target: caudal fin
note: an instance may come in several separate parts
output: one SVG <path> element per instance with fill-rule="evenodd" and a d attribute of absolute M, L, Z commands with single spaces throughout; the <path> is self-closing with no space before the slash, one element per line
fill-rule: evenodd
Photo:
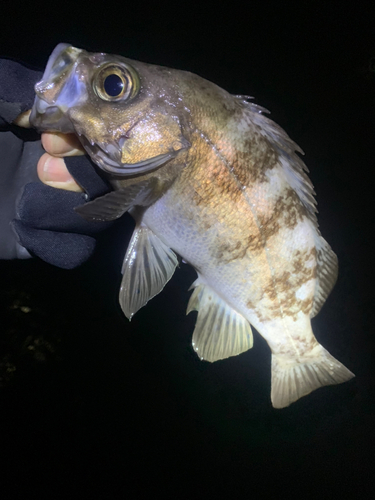
<path fill-rule="evenodd" d="M 296 360 L 286 359 L 284 356 L 272 354 L 272 378 L 271 399 L 273 407 L 278 408 L 286 407 L 300 398 L 323 386 L 338 384 L 349 380 L 355 376 L 354 374 L 338 361 L 325 349 L 320 345 L 316 356 L 312 357 L 310 356 Z"/>

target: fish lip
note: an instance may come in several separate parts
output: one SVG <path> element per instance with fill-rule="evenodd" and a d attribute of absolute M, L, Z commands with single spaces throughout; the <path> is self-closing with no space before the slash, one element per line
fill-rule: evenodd
<path fill-rule="evenodd" d="M 164 153 L 140 162 L 132 164 L 126 163 L 121 163 L 119 167 L 111 166 L 103 166 L 103 168 L 106 172 L 118 175 L 125 176 L 132 174 L 143 173 L 148 172 L 157 168 L 161 166 L 171 159 L 176 156 L 177 152 L 171 152 L 169 153 Z"/>

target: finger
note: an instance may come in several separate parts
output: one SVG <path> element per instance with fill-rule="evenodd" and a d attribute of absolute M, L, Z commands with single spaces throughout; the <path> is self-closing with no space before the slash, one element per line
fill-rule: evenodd
<path fill-rule="evenodd" d="M 14 124 L 21 127 L 26 128 L 31 128 L 31 125 L 29 119 L 31 111 L 31 109 L 30 109 L 26 111 L 17 116 L 13 121 Z"/>
<path fill-rule="evenodd" d="M 45 150 L 52 155 L 57 156 L 73 156 L 84 155 L 85 152 L 75 134 L 64 134 L 56 132 L 46 132 L 42 134 L 42 144 Z"/>
<path fill-rule="evenodd" d="M 75 181 L 67 169 L 63 158 L 54 157 L 47 153 L 46 153 L 38 160 L 37 170 L 39 178 L 43 183 L 52 187 L 77 192 L 83 192 L 83 190 Z"/>

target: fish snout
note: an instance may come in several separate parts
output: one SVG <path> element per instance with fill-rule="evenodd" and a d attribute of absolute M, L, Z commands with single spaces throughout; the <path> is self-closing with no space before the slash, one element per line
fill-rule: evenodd
<path fill-rule="evenodd" d="M 80 100 L 84 94 L 84 90 L 75 71 L 79 55 L 82 51 L 67 44 L 62 43 L 57 46 L 50 57 L 41 81 L 37 82 L 34 88 L 36 95 L 30 118 L 30 124 L 40 131 L 58 131 L 64 133 L 69 133 L 74 132 L 73 124 L 67 115 L 70 108 L 76 105 Z"/>

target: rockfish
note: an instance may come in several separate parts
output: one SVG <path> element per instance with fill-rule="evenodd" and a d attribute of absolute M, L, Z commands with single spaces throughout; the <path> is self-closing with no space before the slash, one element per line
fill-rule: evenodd
<path fill-rule="evenodd" d="M 253 104 L 247 96 L 234 96 L 212 83 L 192 73 L 138 62 L 120 56 L 89 52 L 60 43 L 52 53 L 41 81 L 35 85 L 36 97 L 30 120 L 37 129 L 76 134 L 94 163 L 107 173 L 114 191 L 75 209 L 88 220 L 114 220 L 129 211 L 137 223 L 124 260 L 119 303 L 128 319 L 161 290 L 173 274 L 178 262 L 176 254 L 195 269 L 198 275 L 187 311 L 199 311 L 192 340 L 193 348 L 200 358 L 211 362 L 239 354 L 253 346 L 252 325 L 266 340 L 272 352 L 272 379 L 271 400 L 274 408 L 282 408 L 322 386 L 344 382 L 355 376 L 315 340 L 310 320 L 319 312 L 337 278 L 337 258 L 318 230 L 313 186 L 307 175 L 308 170 L 296 152 L 303 153 L 281 128 L 264 115 L 265 109 Z"/>

